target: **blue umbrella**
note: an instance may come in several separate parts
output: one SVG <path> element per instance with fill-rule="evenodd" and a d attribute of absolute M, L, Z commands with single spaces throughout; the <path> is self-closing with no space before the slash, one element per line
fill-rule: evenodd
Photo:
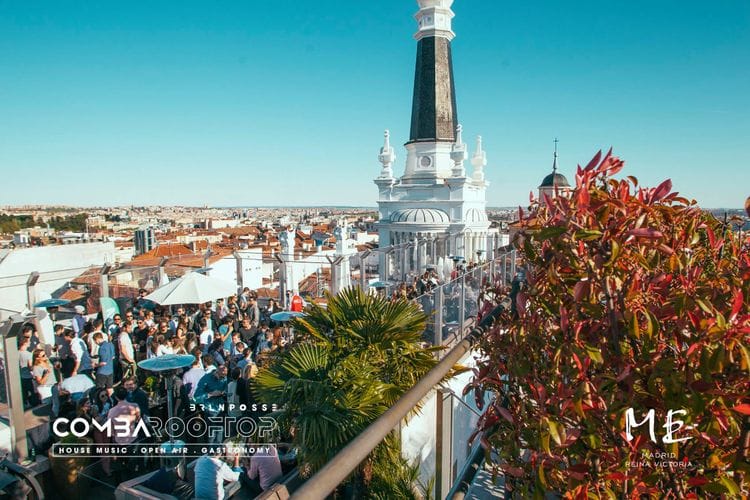
<path fill-rule="evenodd" d="M 70 304 L 71 300 L 61 299 L 47 299 L 34 304 L 34 308 L 48 308 L 59 307 L 64 306 Z"/>
<path fill-rule="evenodd" d="M 158 372 L 183 368 L 192 365 L 196 358 L 192 355 L 184 355 L 170 354 L 143 360 L 138 363 L 138 367 L 145 370 Z"/>
<path fill-rule="evenodd" d="M 305 316 L 305 314 L 300 312 L 281 311 L 270 315 L 270 319 L 274 321 L 281 322 L 286 322 L 292 319 Z"/>

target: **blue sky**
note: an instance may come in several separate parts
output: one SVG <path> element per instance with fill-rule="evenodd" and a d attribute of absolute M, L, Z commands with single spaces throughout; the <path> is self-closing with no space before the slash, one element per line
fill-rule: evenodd
<path fill-rule="evenodd" d="M 141 1 L 119 2 L 0 0 L 0 170 L 3 179 L 0 204 L 55 203 L 82 205 L 156 204 L 219 205 L 375 205 L 377 190 L 372 180 L 380 171 L 377 155 L 384 128 L 389 128 L 396 147 L 398 176 L 403 172 L 404 149 L 399 146 L 408 139 L 415 52 L 414 0 L 347 1 Z M 750 192 L 750 3 L 746 0 L 593 2 L 456 0 L 453 51 L 459 117 L 467 139 L 481 133 L 488 156 L 489 206 L 527 204 L 528 194 L 550 170 L 553 138 L 559 137 L 561 170 L 572 178 L 576 163 L 584 163 L 600 148 L 612 147 L 627 163 L 622 175 L 635 175 L 647 186 L 671 177 L 676 189 L 706 207 L 740 207 Z"/>

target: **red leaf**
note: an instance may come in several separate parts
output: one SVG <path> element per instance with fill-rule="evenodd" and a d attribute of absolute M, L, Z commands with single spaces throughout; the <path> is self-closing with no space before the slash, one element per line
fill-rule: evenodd
<path fill-rule="evenodd" d="M 709 243 L 712 248 L 716 248 L 716 244 L 717 242 L 716 237 L 714 233 L 710 227 L 706 227 L 706 231 L 709 239 Z"/>
<path fill-rule="evenodd" d="M 631 368 L 628 364 L 618 376 L 616 379 L 617 382 L 620 382 L 626 378 L 631 372 Z"/>
<path fill-rule="evenodd" d="M 693 327 L 697 329 L 700 327 L 700 319 L 697 314 L 693 313 L 692 311 L 688 311 L 687 313 Z M 698 345 L 694 343 L 692 347 L 691 345 L 691 349 Z M 691 352 L 689 349 L 688 352 L 688 356 L 689 356 Z"/>
<path fill-rule="evenodd" d="M 589 171 L 593 169 L 596 165 L 598 165 L 601 159 L 602 155 L 602 151 L 600 149 L 586 166 L 583 170 L 585 171 Z"/>
<path fill-rule="evenodd" d="M 507 409 L 501 406 L 497 408 L 497 409 L 501 416 L 506 419 L 506 420 L 512 424 L 514 423 L 513 417 Z"/>
<path fill-rule="evenodd" d="M 623 473 L 619 472 L 616 472 L 605 475 L 605 479 L 608 480 L 621 481 L 625 481 L 626 477 Z"/>
<path fill-rule="evenodd" d="M 739 404 L 731 409 L 739 413 L 750 416 L 750 404 Z"/>
<path fill-rule="evenodd" d="M 694 477 L 689 479 L 688 478 L 687 484 L 692 487 L 706 485 L 704 484 L 710 483 L 708 479 L 704 477 Z"/>
<path fill-rule="evenodd" d="M 660 244 L 658 247 L 660 251 L 661 251 L 667 255 L 672 255 L 675 253 L 673 249 L 667 245 L 665 244 Z"/>
<path fill-rule="evenodd" d="M 588 464 L 584 463 L 579 463 L 569 467 L 568 470 L 575 472 L 582 473 L 588 473 L 590 468 Z"/>
<path fill-rule="evenodd" d="M 569 320 L 567 308 L 562 304 L 560 306 L 560 326 L 563 333 L 567 332 L 569 324 Z"/>
<path fill-rule="evenodd" d="M 628 236 L 633 236 L 637 238 L 657 239 L 663 237 L 663 233 L 655 229 L 649 228 L 639 228 L 630 230 L 625 234 Z"/>
<path fill-rule="evenodd" d="M 573 292 L 574 299 L 576 303 L 580 303 L 584 296 L 588 294 L 588 281 L 580 281 L 574 285 Z M 578 242 L 581 243 L 583 242 Z"/>
<path fill-rule="evenodd" d="M 713 388 L 715 386 L 703 380 L 696 380 L 690 384 L 691 389 L 698 392 L 705 392 Z"/>
<path fill-rule="evenodd" d="M 583 208 L 587 208 L 589 206 L 590 198 L 588 190 L 584 187 L 585 188 L 580 189 L 578 193 L 578 203 L 579 207 Z"/>
<path fill-rule="evenodd" d="M 573 353 L 573 358 L 578 368 L 580 377 L 583 377 L 584 373 L 584 368 L 579 358 L 576 353 Z"/>
<path fill-rule="evenodd" d="M 580 473 L 573 471 L 569 471 L 569 476 L 576 480 L 581 481 L 585 479 L 585 475 L 584 473 Z M 587 494 L 584 492 L 580 494 L 577 498 L 588 498 Z"/>
<path fill-rule="evenodd" d="M 516 300 L 517 310 L 519 315 L 523 316 L 526 312 L 527 294 L 526 294 L 522 292 L 517 294 Z"/>
<path fill-rule="evenodd" d="M 522 477 L 524 474 L 524 470 L 518 467 L 514 467 L 506 466 L 507 467 L 503 467 L 504 473 L 505 472 L 515 477 Z"/>
<path fill-rule="evenodd" d="M 743 294 L 740 288 L 735 294 L 734 298 L 733 303 L 731 314 L 729 319 L 731 321 L 735 319 L 739 313 L 742 307 L 743 303 Z"/>
<path fill-rule="evenodd" d="M 671 191 L 672 187 L 672 183 L 670 179 L 667 179 L 658 186 L 654 191 L 651 198 L 651 201 L 654 202 L 658 201 L 665 197 Z"/>
<path fill-rule="evenodd" d="M 689 347 L 687 353 L 686 352 L 686 357 L 689 357 L 694 351 L 700 347 L 701 347 L 701 343 L 700 342 L 696 342 Z"/>

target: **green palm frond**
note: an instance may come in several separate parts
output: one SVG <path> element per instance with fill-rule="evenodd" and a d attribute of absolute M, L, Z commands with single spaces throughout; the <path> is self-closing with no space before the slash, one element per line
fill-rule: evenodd
<path fill-rule="evenodd" d="M 422 338 L 427 319 L 419 307 L 408 301 L 392 301 L 364 293 L 356 287 L 329 297 L 327 309 L 312 303 L 306 310 L 306 316 L 292 320 L 299 343 L 273 357 L 269 365 L 261 370 L 255 380 L 254 391 L 261 402 L 272 403 L 282 406 L 279 422 L 294 432 L 293 442 L 299 449 L 302 462 L 313 471 L 325 464 L 347 443 L 361 432 L 391 406 L 437 363 L 434 352 L 442 348 L 423 347 Z M 414 481 L 413 476 L 400 486 Z"/>

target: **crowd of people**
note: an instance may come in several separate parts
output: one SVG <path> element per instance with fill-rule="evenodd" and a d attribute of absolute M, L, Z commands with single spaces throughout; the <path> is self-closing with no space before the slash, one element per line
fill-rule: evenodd
<path fill-rule="evenodd" d="M 392 287 L 390 294 L 391 300 L 415 300 L 425 295 L 430 293 L 436 288 L 445 284 L 434 267 L 427 267 L 429 268 L 419 275 L 414 275 Z M 465 274 L 471 275 L 477 268 L 479 264 L 472 262 L 467 264 L 464 262 L 455 266 L 448 277 L 447 282 L 451 282 Z"/>
<path fill-rule="evenodd" d="M 44 344 L 32 323 L 25 325 L 18 343 L 23 399 L 26 407 L 50 403 L 53 417 L 96 419 L 100 423 L 114 417 L 134 424 L 142 417 L 152 415 L 167 416 L 165 376 L 172 380 L 173 415 L 179 418 L 233 416 L 257 416 L 258 412 L 251 388 L 252 381 L 273 351 L 282 349 L 292 341 L 290 328 L 272 320 L 271 315 L 284 309 L 272 298 L 262 306 L 247 287 L 240 294 L 195 306 L 187 305 L 165 308 L 146 301 L 144 289 L 131 308 L 106 319 L 100 314 L 87 316 L 82 306 L 77 306 L 69 326 L 54 325 L 54 345 Z M 434 311 L 434 288 L 443 286 L 445 324 L 458 321 L 462 293 L 466 317 L 477 315 L 482 293 L 481 273 L 473 273 L 475 265 L 456 266 L 449 283 L 442 283 L 435 270 L 429 270 L 395 287 L 390 295 L 393 300 L 405 299 L 416 301 L 429 316 Z M 253 468 L 249 461 L 241 471 L 238 458 L 226 457 L 235 467 L 230 467 L 217 456 L 209 454 L 198 460 L 195 471 L 213 491 L 224 479 L 240 480 L 258 492 L 271 484 L 282 472 L 276 461 L 259 461 Z M 171 372 L 154 373 L 139 368 L 140 361 L 170 354 L 190 354 L 195 358 L 191 366 Z M 220 443 L 230 436 L 214 433 L 209 436 L 179 436 L 187 442 Z M 286 299 L 290 310 L 302 310 L 303 300 L 291 293 Z M 92 430 L 90 438 L 97 443 L 108 442 L 106 437 Z M 106 476 L 111 474 L 111 460 L 103 459 L 101 468 Z M 133 443 L 130 438 L 114 438 L 119 445 Z M 430 321 L 426 335 L 432 337 Z M 464 280 L 454 280 L 463 274 Z"/>
<path fill-rule="evenodd" d="M 44 344 L 33 323 L 24 324 L 18 343 L 23 400 L 26 408 L 50 403 L 52 417 L 95 419 L 100 423 L 113 418 L 124 419 L 134 426 L 142 417 L 152 415 L 167 416 L 165 376 L 172 378 L 173 415 L 182 418 L 224 416 L 257 416 L 260 412 L 250 389 L 251 382 L 273 351 L 284 348 L 292 340 L 291 331 L 284 323 L 274 322 L 270 315 L 283 310 L 273 298 L 262 307 L 253 293 L 247 287 L 241 294 L 194 306 L 179 306 L 171 310 L 145 301 L 145 290 L 133 306 L 105 321 L 100 314 L 87 316 L 82 306 L 77 306 L 69 326 L 54 325 L 54 344 Z M 158 373 L 144 370 L 137 365 L 142 360 L 164 356 L 170 354 L 193 354 L 193 364 L 185 369 Z M 220 443 L 228 437 L 219 432 L 204 436 L 180 436 L 185 442 Z M 260 480 L 257 463 L 253 472 L 249 464 L 244 479 L 257 488 Z M 270 474 L 276 471 L 275 462 L 262 468 L 263 486 L 268 486 Z M 108 442 L 103 435 L 92 430 L 89 437 L 96 443 Z M 111 460 L 103 459 L 101 468 L 108 477 L 111 473 Z M 121 444 L 130 444 L 134 438 L 120 438 Z M 288 302 L 301 309 L 302 300 Z M 205 475 L 205 463 L 199 470 Z"/>

